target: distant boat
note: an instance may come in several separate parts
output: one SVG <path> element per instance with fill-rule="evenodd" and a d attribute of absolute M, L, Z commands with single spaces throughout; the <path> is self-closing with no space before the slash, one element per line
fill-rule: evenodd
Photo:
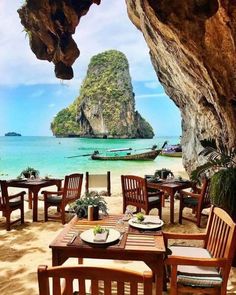
<path fill-rule="evenodd" d="M 149 151 L 140 153 L 132 153 L 132 148 L 128 148 L 118 149 L 109 150 L 106 152 L 111 152 L 115 154 L 111 155 L 102 155 L 98 152 L 100 151 L 95 151 L 91 156 L 92 159 L 95 160 L 130 160 L 143 161 L 154 160 L 161 152 L 166 143 L 164 143 L 161 149 L 157 149 L 157 146 L 155 145 L 151 148 L 145 148 L 150 150 Z"/>
<path fill-rule="evenodd" d="M 177 145 L 168 145 L 161 151 L 161 155 L 163 156 L 174 157 L 182 157 L 182 148 L 180 144 L 175 144 Z"/>
<path fill-rule="evenodd" d="M 4 136 L 21 136 L 21 134 L 19 133 L 13 132 L 9 132 L 4 134 L 6 135 Z"/>

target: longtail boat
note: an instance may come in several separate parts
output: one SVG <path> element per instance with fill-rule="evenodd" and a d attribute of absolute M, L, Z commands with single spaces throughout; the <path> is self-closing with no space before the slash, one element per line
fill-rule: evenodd
<path fill-rule="evenodd" d="M 174 157 L 182 157 L 182 148 L 180 144 L 175 144 L 177 145 L 168 145 L 161 151 L 161 155 L 163 156 Z"/>
<path fill-rule="evenodd" d="M 128 148 L 118 149 L 108 150 L 108 152 L 112 152 L 115 154 L 111 155 L 103 155 L 98 152 L 100 151 L 93 151 L 95 152 L 91 155 L 91 159 L 96 160 L 128 160 L 143 161 L 154 160 L 161 152 L 166 143 L 165 141 L 161 149 L 157 149 L 157 146 L 155 145 L 151 148 L 147 148 L 150 149 L 149 151 L 140 153 L 133 153 L 131 152 L 132 148 Z M 118 153 L 121 152 L 123 153 Z"/>

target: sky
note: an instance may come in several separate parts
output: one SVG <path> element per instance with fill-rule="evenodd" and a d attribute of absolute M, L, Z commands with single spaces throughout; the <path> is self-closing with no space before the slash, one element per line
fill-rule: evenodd
<path fill-rule="evenodd" d="M 78 97 L 81 84 L 85 77 L 88 65 L 92 56 L 106 50 L 114 49 L 122 51 L 126 56 L 129 62 L 130 70 L 136 101 L 136 108 L 140 113 L 152 126 L 157 136 L 181 136 L 181 117 L 178 109 L 173 102 L 165 93 L 157 78 L 149 57 L 149 51 L 142 34 L 131 22 L 127 16 L 125 0 L 103 0 L 99 6 L 92 5 L 88 14 L 82 17 L 79 25 L 73 37 L 77 44 L 80 51 L 80 56 L 73 65 L 74 73 L 74 80 L 64 81 L 57 79 L 54 75 L 54 65 L 46 61 L 38 60 L 30 49 L 27 37 L 20 22 L 17 11 L 24 1 L 20 0 L 0 0 L 0 137 L 7 132 L 14 131 L 26 136 L 51 136 L 50 124 L 57 113 L 62 109 L 68 106 Z"/>

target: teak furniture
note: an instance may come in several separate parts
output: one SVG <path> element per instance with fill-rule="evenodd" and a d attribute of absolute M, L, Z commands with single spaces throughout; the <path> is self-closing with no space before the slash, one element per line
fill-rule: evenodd
<path fill-rule="evenodd" d="M 124 295 L 124 290 L 130 290 L 129 294 L 136 295 L 141 294 L 137 291 L 143 290 L 142 295 L 152 295 L 152 272 L 147 271 L 142 273 L 134 271 L 121 269 L 117 269 L 105 267 L 99 267 L 83 266 L 79 266 L 71 267 L 53 267 L 49 268 L 46 266 L 39 266 L 38 271 L 39 295 L 48 295 L 52 294 L 59 295 L 65 294 L 70 295 L 75 294 L 84 295 L 88 294 L 86 291 L 86 286 L 91 288 L 90 295 L 99 295 L 102 288 L 105 292 L 105 294 L 110 294 Z M 53 278 L 53 280 L 57 282 L 54 285 L 54 293 L 50 293 L 49 278 Z M 58 278 L 66 280 L 62 284 Z M 90 282 L 91 286 L 87 286 Z M 102 283 L 103 288 L 100 287 Z M 76 281 L 79 284 L 75 284 Z"/>
<path fill-rule="evenodd" d="M 13 195 L 9 195 L 8 192 L 8 186 L 6 181 L 0 181 L 1 188 L 0 205 L 0 212 L 1 210 L 4 217 L 5 215 L 6 221 L 6 228 L 8 232 L 11 228 L 12 227 L 10 226 L 19 221 L 20 221 L 22 225 L 24 222 L 24 198 L 25 192 L 23 191 L 19 193 Z M 11 213 L 16 210 L 20 209 L 20 218 L 17 219 L 13 221 L 11 221 Z"/>
<path fill-rule="evenodd" d="M 169 248 L 172 253 L 166 260 L 166 264 L 171 266 L 171 279 L 170 294 L 172 295 L 179 294 L 179 292 L 205 294 L 226 294 L 226 290 L 228 278 L 236 246 L 236 225 L 228 214 L 220 208 L 212 207 L 210 216 L 209 216 L 207 228 L 205 233 L 197 234 L 164 233 L 165 242 L 168 246 L 168 239 L 191 240 L 202 240 L 204 244 L 202 248 L 182 246 L 173 246 Z"/>
<path fill-rule="evenodd" d="M 38 219 L 38 194 L 41 189 L 46 187 L 56 185 L 58 189 L 59 190 L 60 190 L 61 184 L 61 179 L 50 179 L 44 180 L 40 179 L 37 179 L 33 180 L 25 180 L 27 181 L 13 180 L 7 181 L 7 185 L 10 187 L 26 188 L 29 189 L 29 201 L 33 199 L 33 221 L 37 221 Z"/>
<path fill-rule="evenodd" d="M 137 212 L 138 212 L 142 209 L 144 210 L 147 215 L 151 209 L 156 208 L 158 209 L 160 218 L 162 217 L 162 202 L 163 192 L 158 191 L 149 193 L 148 190 L 147 184 L 147 180 L 144 178 L 138 176 L 128 175 L 122 175 L 121 178 L 122 189 L 123 199 L 123 213 L 125 213 L 126 208 L 129 204 L 137 208 Z"/>
<path fill-rule="evenodd" d="M 48 191 L 43 191 L 42 193 L 44 196 L 44 220 L 48 222 L 48 218 L 52 219 L 56 219 L 60 218 L 62 222 L 62 224 L 65 224 L 66 220 L 65 221 L 66 217 L 65 215 L 66 211 L 66 206 L 71 203 L 75 202 L 76 200 L 80 198 L 83 178 L 83 174 L 74 173 L 74 174 L 69 175 L 65 176 L 64 187 L 60 190 L 56 192 Z M 48 213 L 48 208 L 52 206 L 56 206 L 61 215 L 61 216 L 58 217 L 54 216 L 49 216 Z"/>
<path fill-rule="evenodd" d="M 108 170 L 106 174 L 92 174 L 88 172 L 86 172 L 85 177 L 85 192 L 88 193 L 92 189 L 103 188 L 106 190 L 104 195 L 111 196 L 111 174 Z"/>
<path fill-rule="evenodd" d="M 109 215 L 100 220 L 96 221 L 80 220 L 76 217 L 73 218 L 65 228 L 50 245 L 52 252 L 52 265 L 55 266 L 62 265 L 69 257 L 85 258 L 92 258 L 122 260 L 135 260 L 144 261 L 152 270 L 156 286 L 156 294 L 162 294 L 163 282 L 163 262 L 165 251 L 164 241 L 162 234 L 153 232 L 143 233 L 138 232 L 132 228 L 128 228 L 119 243 L 105 247 L 94 247 L 87 244 L 81 240 L 78 234 L 85 230 L 93 228 L 94 226 L 98 224 L 107 228 L 114 228 L 117 222 L 122 217 L 117 215 Z"/>
<path fill-rule="evenodd" d="M 165 181 L 161 181 L 163 182 L 148 182 L 147 184 L 148 188 L 158 189 L 168 194 L 170 198 L 170 222 L 173 223 L 174 223 L 174 199 L 175 193 L 180 191 L 181 189 L 188 188 L 192 186 L 192 183 L 189 181 L 181 181 L 183 182 L 177 181 L 178 182 L 170 181 L 172 182 Z"/>
<path fill-rule="evenodd" d="M 205 177 L 204 176 L 202 186 L 203 187 L 199 188 L 195 186 L 193 189 L 193 192 L 190 192 L 183 190 L 180 191 L 180 196 L 179 217 L 179 223 L 182 224 L 182 219 L 185 219 L 197 223 L 197 226 L 200 227 L 201 223 L 202 210 L 205 208 L 209 208 L 211 205 L 209 190 L 210 188 L 210 180 Z M 191 208 L 193 210 L 193 214 L 195 214 L 196 219 L 185 217 L 187 216 L 183 216 L 183 211 L 185 207 Z"/>

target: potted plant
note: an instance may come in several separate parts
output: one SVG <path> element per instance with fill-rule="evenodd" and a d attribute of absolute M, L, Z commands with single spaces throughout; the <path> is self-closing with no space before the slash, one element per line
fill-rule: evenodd
<path fill-rule="evenodd" d="M 36 177 L 39 175 L 39 171 L 31 167 L 27 167 L 27 168 L 21 171 L 20 176 L 21 177 L 30 178 L 32 174 L 35 178 Z"/>
<path fill-rule="evenodd" d="M 73 207 L 75 212 L 79 218 L 87 217 L 88 215 L 88 206 L 93 206 L 93 219 L 96 220 L 98 219 L 99 215 L 99 211 L 100 211 L 105 215 L 109 214 L 108 213 L 107 204 L 104 198 L 99 195 L 98 192 L 92 191 L 93 192 L 88 192 L 86 193 L 79 199 L 74 203 L 73 203 L 72 207 Z"/>
<path fill-rule="evenodd" d="M 214 139 L 200 141 L 204 149 L 198 154 L 207 157 L 207 162 L 204 164 L 198 167 L 192 172 L 191 177 L 192 180 L 197 180 L 202 173 L 208 172 L 211 176 L 210 195 L 212 203 L 217 206 L 222 208 L 230 214 L 236 222 L 236 164 L 235 160 L 236 154 L 236 149 L 232 148 L 228 150 L 226 146 L 222 143 L 216 144 Z"/>
<path fill-rule="evenodd" d="M 236 160 L 235 162 L 236 155 L 236 151 L 235 147 L 228 149 L 223 143 L 216 144 L 214 139 L 200 141 L 204 149 L 198 154 L 207 157 L 207 162 L 199 167 L 192 171 L 191 178 L 196 181 L 203 172 L 208 172 L 211 176 L 210 191 L 210 196 L 212 204 L 222 208 L 228 213 L 236 223 Z M 234 267 L 236 264 L 236 251 L 235 256 L 233 263 Z"/>

